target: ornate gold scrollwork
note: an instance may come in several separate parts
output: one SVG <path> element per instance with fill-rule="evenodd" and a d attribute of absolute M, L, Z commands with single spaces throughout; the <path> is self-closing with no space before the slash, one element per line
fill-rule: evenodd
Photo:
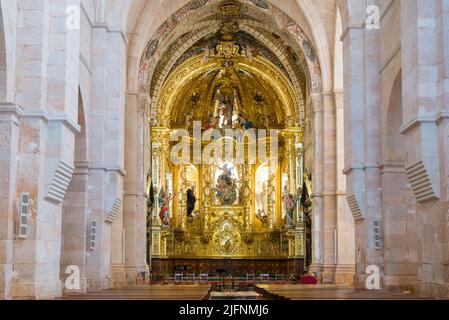
<path fill-rule="evenodd" d="M 240 13 L 240 5 L 233 1 L 226 1 L 219 6 L 221 14 L 229 16 L 221 27 L 223 38 L 214 49 L 206 48 L 205 55 L 192 57 L 177 67 L 162 85 L 157 114 L 161 128 L 153 128 L 153 140 L 159 143 L 156 160 L 162 181 L 169 169 L 172 174 L 176 193 L 173 210 L 173 225 L 163 230 L 159 240 L 172 243 L 168 249 L 157 251 L 169 257 L 181 258 L 194 257 L 264 258 L 297 257 L 303 255 L 304 232 L 297 225 L 288 230 L 283 227 L 282 216 L 281 173 L 289 172 L 291 190 L 295 189 L 300 175 L 294 172 L 295 158 L 303 152 L 296 147 L 303 138 L 302 129 L 296 127 L 304 104 L 288 77 L 275 65 L 261 55 L 252 55 L 244 45 L 240 47 L 233 39 L 232 34 L 238 32 L 239 26 L 231 16 Z M 205 127 L 217 118 L 217 110 L 224 113 L 230 105 L 234 108 L 229 114 L 238 117 L 249 118 L 253 123 L 253 128 L 282 129 L 281 144 L 285 151 L 278 172 L 267 176 L 266 195 L 256 199 L 255 188 L 258 179 L 256 170 L 260 163 L 242 164 L 236 165 L 240 177 L 231 183 L 223 186 L 226 190 L 222 192 L 225 196 L 231 193 L 236 196 L 231 201 L 216 201 L 217 195 L 222 190 L 216 186 L 216 166 L 202 164 L 193 166 L 198 172 L 195 184 L 199 192 L 197 202 L 198 208 L 194 217 L 186 217 L 186 191 L 190 182 L 185 165 L 168 165 L 169 135 L 176 130 L 193 130 L 188 119 L 198 121 Z M 266 199 L 267 205 L 263 211 L 269 216 L 265 224 L 256 219 L 257 199 Z M 208 143 L 201 142 L 202 148 Z"/>
<path fill-rule="evenodd" d="M 215 252 L 217 255 L 236 256 L 240 255 L 240 251 L 241 241 L 240 233 L 237 231 L 235 226 L 229 221 L 224 221 L 220 227 L 220 229 L 214 233 L 212 242 L 214 246 Z"/>
<path fill-rule="evenodd" d="M 227 59 L 234 58 L 232 57 L 237 57 L 238 53 L 239 53 L 240 47 L 233 42 L 231 41 L 223 41 L 218 44 L 216 48 L 218 53 L 217 57 L 223 57 Z"/>
<path fill-rule="evenodd" d="M 232 1 L 226 1 L 220 5 L 219 8 L 220 12 L 224 15 L 236 15 L 240 12 L 241 6 L 238 2 Z"/>

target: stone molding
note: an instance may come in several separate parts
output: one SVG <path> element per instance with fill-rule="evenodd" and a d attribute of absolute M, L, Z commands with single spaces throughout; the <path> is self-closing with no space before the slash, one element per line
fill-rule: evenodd
<path fill-rule="evenodd" d="M 75 170 L 74 174 L 83 175 L 88 175 L 89 165 L 90 167 L 90 162 L 86 161 L 78 161 L 80 162 L 75 162 Z"/>
<path fill-rule="evenodd" d="M 120 215 L 120 211 L 122 207 L 123 203 L 123 200 L 119 198 L 116 197 L 108 214 L 105 220 L 106 223 L 112 223 L 118 219 Z"/>
<path fill-rule="evenodd" d="M 426 154 L 417 159 L 409 160 L 414 162 L 405 166 L 405 171 L 412 188 L 414 194 L 418 203 L 424 203 L 428 201 L 439 199 L 440 195 L 439 177 L 435 171 L 439 167 L 438 158 L 435 154 L 430 159 L 430 155 Z M 420 127 L 427 127 L 432 128 L 433 139 L 438 139 L 438 127 L 441 122 L 449 118 L 449 112 L 439 112 L 431 114 L 421 114 L 410 120 L 400 128 L 401 134 L 406 135 L 411 131 L 417 129 L 418 131 Z M 424 153 L 424 144 L 427 143 L 424 136 L 425 132 L 421 132 L 420 135 L 421 150 L 420 151 Z"/>
<path fill-rule="evenodd" d="M 17 118 L 26 119 L 39 119 L 47 123 L 52 122 L 59 122 L 66 126 L 71 131 L 76 134 L 81 132 L 81 127 L 69 117 L 65 114 L 59 115 L 50 115 L 45 111 L 41 110 L 35 111 L 30 112 L 24 111 L 22 107 L 13 103 L 0 103 L 0 114 L 14 114 Z"/>
<path fill-rule="evenodd" d="M 0 116 L 4 115 L 12 117 L 10 118 L 12 119 L 7 119 L 7 121 L 13 121 L 15 125 L 19 125 L 19 120 L 20 116 L 23 112 L 23 108 L 18 105 L 13 103 L 0 103 Z M 0 117 L 0 121 L 4 121 L 1 119 Z"/>
<path fill-rule="evenodd" d="M 382 175 L 386 173 L 404 173 L 405 171 L 405 163 L 400 161 L 385 161 L 381 163 L 380 167 L 381 171 L 380 174 Z"/>
<path fill-rule="evenodd" d="M 358 164 L 354 163 L 344 168 L 345 169 L 341 172 L 345 175 L 348 175 L 352 173 L 352 171 L 359 170 L 365 171 L 367 169 L 379 169 L 379 165 L 376 163 L 370 163 Z"/>
<path fill-rule="evenodd" d="M 133 192 L 126 192 L 126 191 L 123 193 L 124 197 L 143 197 L 147 198 L 149 196 L 145 193 Z"/>
<path fill-rule="evenodd" d="M 434 188 L 427 169 L 425 163 L 422 161 L 418 161 L 417 163 L 404 167 L 409 181 L 418 203 L 424 203 L 431 200 L 439 199 L 438 189 Z"/>
<path fill-rule="evenodd" d="M 345 39 L 348 34 L 351 30 L 363 30 L 365 27 L 366 26 L 365 23 L 361 23 L 357 24 L 353 23 L 354 24 L 347 24 L 349 25 L 345 28 L 340 36 L 340 41 L 344 42 Z"/>
<path fill-rule="evenodd" d="M 449 119 L 449 112 L 440 112 L 436 114 L 426 115 L 419 115 L 414 118 L 410 120 L 400 128 L 400 133 L 404 135 L 406 135 L 409 131 L 422 124 L 423 123 L 430 123 L 437 124 L 443 120 L 445 119 Z"/>
<path fill-rule="evenodd" d="M 46 200 L 50 201 L 58 205 L 62 203 L 72 178 L 73 174 L 76 168 L 68 164 L 63 161 L 60 161 L 54 175 L 51 183 L 48 187 L 48 191 L 46 193 Z"/>
<path fill-rule="evenodd" d="M 125 44 L 128 45 L 128 40 L 127 36 L 123 30 L 112 30 L 106 22 L 96 22 L 92 20 L 96 18 L 90 15 L 88 11 L 85 7 L 83 3 L 84 2 L 81 2 L 80 7 L 84 14 L 89 24 L 92 29 L 97 28 L 102 28 L 106 30 L 106 32 L 111 33 L 119 33 L 121 36 Z"/>
<path fill-rule="evenodd" d="M 356 222 L 363 220 L 363 217 L 361 209 L 359 203 L 355 194 L 354 194 L 347 197 L 347 202 L 351 212 Z"/>
<path fill-rule="evenodd" d="M 66 128 L 70 130 L 75 134 L 77 134 L 81 132 L 81 127 L 75 122 L 71 119 L 65 115 L 63 116 L 48 117 L 48 120 L 47 120 L 49 123 L 54 122 L 58 123 L 58 122 L 65 126 Z"/>
<path fill-rule="evenodd" d="M 91 165 L 89 168 L 89 170 L 101 170 L 107 172 L 115 172 L 119 174 L 124 177 L 125 176 L 127 175 L 126 170 L 123 168 L 118 166 L 116 167 L 108 167 L 104 165 Z"/>
<path fill-rule="evenodd" d="M 0 114 L 12 114 L 21 115 L 23 112 L 23 108 L 18 105 L 14 103 L 6 103 L 2 102 L 1 104 L 0 102 Z"/>

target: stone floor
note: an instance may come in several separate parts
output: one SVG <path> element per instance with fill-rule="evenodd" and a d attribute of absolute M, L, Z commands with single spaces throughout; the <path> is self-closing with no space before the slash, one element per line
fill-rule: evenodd
<path fill-rule="evenodd" d="M 208 294 L 211 286 L 205 285 L 156 285 L 152 286 L 135 286 L 90 293 L 83 295 L 71 295 L 65 296 L 59 299 L 66 300 L 203 300 Z M 331 285 L 272 285 L 266 284 L 257 286 L 262 289 L 271 294 L 293 300 L 393 300 L 424 299 L 417 296 L 401 294 L 393 294 L 381 292 L 358 291 L 350 287 Z M 211 292 L 210 299 L 236 299 L 249 300 L 262 298 L 255 292 L 249 291 L 239 297 L 240 293 L 233 293 L 228 297 L 229 293 L 225 292 Z"/>
<path fill-rule="evenodd" d="M 356 290 L 353 288 L 347 286 L 331 285 L 277 285 L 263 284 L 258 286 L 258 288 L 262 289 L 271 294 L 273 294 L 292 300 L 395 300 L 424 299 L 424 298 L 412 295 L 404 294 L 394 294 L 385 292 L 361 290 Z"/>
<path fill-rule="evenodd" d="M 244 291 L 236 291 L 234 292 L 226 290 L 222 292 L 212 291 L 210 295 L 210 300 L 262 300 L 264 299 L 261 294 L 257 292 L 252 290 Z"/>

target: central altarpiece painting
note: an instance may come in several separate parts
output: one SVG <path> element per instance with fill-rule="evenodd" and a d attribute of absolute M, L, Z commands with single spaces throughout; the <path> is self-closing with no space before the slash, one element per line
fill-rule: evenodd
<path fill-rule="evenodd" d="M 217 269 L 224 269 L 236 276 L 262 273 L 294 275 L 302 273 L 306 251 L 306 235 L 304 187 L 306 183 L 303 172 L 303 131 L 300 124 L 300 104 L 289 79 L 284 71 L 259 50 L 248 46 L 248 35 L 240 32 L 235 22 L 227 21 L 216 36 L 207 39 L 207 48 L 199 55 L 187 57 L 175 67 L 163 85 L 158 108 L 158 125 L 151 128 L 152 143 L 151 158 L 152 180 L 155 198 L 150 227 L 149 247 L 154 275 L 171 275 L 178 271 L 214 274 Z M 172 157 L 179 158 L 179 144 L 189 147 L 189 154 L 181 156 L 183 161 L 174 161 Z M 253 143 L 257 144 L 257 157 L 250 151 Z M 205 161 L 205 154 L 214 156 L 214 161 Z M 259 152 L 265 148 L 267 157 L 260 157 Z M 277 143 L 276 154 L 269 148 Z M 230 129 L 235 134 L 231 137 L 226 134 Z"/>

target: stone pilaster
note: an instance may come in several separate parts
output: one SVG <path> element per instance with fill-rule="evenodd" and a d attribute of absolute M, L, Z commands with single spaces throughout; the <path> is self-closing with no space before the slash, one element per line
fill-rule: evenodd
<path fill-rule="evenodd" d="M 323 272 L 323 283 L 335 283 L 335 267 L 337 263 L 338 254 L 336 250 L 337 238 L 337 217 L 336 194 L 336 171 L 337 167 L 336 160 L 336 124 L 335 95 L 332 93 L 325 93 L 323 96 L 323 133 L 324 137 L 323 146 L 323 170 L 324 168 L 323 183 L 324 188 L 323 193 L 323 217 L 324 221 L 323 240 L 324 251 Z"/>
<path fill-rule="evenodd" d="M 313 160 L 312 178 L 314 182 L 313 188 L 312 201 L 313 208 L 312 209 L 312 264 L 310 268 L 312 272 L 323 273 L 324 255 L 324 207 L 323 203 L 324 181 L 324 167 L 323 169 L 324 157 L 323 112 L 322 97 L 320 93 L 316 93 L 311 96 L 311 105 L 313 109 L 312 122 L 313 122 L 314 142 L 315 146 Z"/>
<path fill-rule="evenodd" d="M 146 144 L 149 143 L 146 127 L 147 127 L 146 102 L 146 97 L 140 97 L 136 94 L 131 94 L 129 92 L 126 105 L 127 111 L 125 136 L 127 141 L 125 156 L 125 166 L 127 173 L 125 180 L 125 188 L 123 220 L 123 227 L 126 233 L 125 250 L 125 258 L 126 280 L 127 284 L 135 283 L 136 275 L 140 272 L 145 271 L 146 259 L 146 183 L 147 171 L 149 159 L 145 158 L 146 152 Z"/>
<path fill-rule="evenodd" d="M 336 115 L 335 119 L 336 123 L 336 145 L 337 149 L 336 160 L 336 201 L 337 227 L 337 246 L 336 250 L 337 256 L 337 263 L 335 271 L 335 283 L 340 284 L 347 284 L 352 285 L 355 272 L 355 237 L 354 218 L 351 213 L 347 204 L 346 195 L 346 177 L 343 173 L 344 167 L 344 129 L 345 124 L 344 119 L 344 96 L 342 91 L 335 91 L 335 97 Z"/>
<path fill-rule="evenodd" d="M 123 34 L 104 25 L 98 25 L 93 30 L 92 64 L 94 67 L 92 73 L 92 83 L 96 89 L 92 92 L 88 119 L 89 135 L 89 153 L 90 157 L 88 207 L 89 221 L 95 220 L 97 224 L 97 247 L 88 253 L 87 274 L 89 285 L 89 290 L 94 290 L 110 288 L 113 282 L 111 264 L 112 244 L 117 245 L 117 239 L 112 240 L 113 230 L 112 224 L 122 220 L 123 202 L 123 184 L 126 173 L 124 166 L 125 130 L 125 96 L 126 70 L 126 42 Z M 114 235 L 120 237 L 124 234 L 115 228 Z"/>
<path fill-rule="evenodd" d="M 20 122 L 18 174 L 15 205 L 20 206 L 19 200 L 24 192 L 30 194 L 30 206 L 28 232 L 26 239 L 15 238 L 14 243 L 14 271 L 16 275 L 13 282 L 12 295 L 16 298 L 30 299 L 55 297 L 61 294 L 60 271 L 61 226 L 61 205 L 73 174 L 74 136 L 80 130 L 76 122 L 78 96 L 77 83 L 79 30 L 67 31 L 65 10 L 68 1 L 41 1 L 33 2 L 19 1 L 19 6 L 24 21 L 33 21 L 33 24 L 25 23 L 19 24 L 17 31 L 17 64 L 16 83 L 17 89 L 16 102 L 22 104 L 23 110 Z M 27 58 L 33 54 L 33 61 Z M 14 218 L 17 224 L 19 215 Z"/>
<path fill-rule="evenodd" d="M 447 283 L 447 227 L 442 229 L 443 221 L 447 221 L 447 173 L 444 165 L 447 161 L 447 151 L 443 141 L 447 139 L 447 108 L 445 102 L 447 95 L 447 51 L 444 39 L 448 35 L 442 15 L 447 13 L 447 4 L 437 1 L 412 1 L 401 1 L 402 39 L 403 82 L 403 126 L 400 131 L 405 137 L 407 156 L 405 170 L 417 202 L 418 266 L 418 292 L 428 296 L 446 296 L 448 292 Z"/>
<path fill-rule="evenodd" d="M 347 25 L 342 37 L 344 49 L 345 105 L 345 173 L 347 177 L 347 201 L 355 222 L 356 264 L 355 287 L 365 288 L 365 271 L 367 266 L 376 264 L 382 271 L 383 261 L 382 251 L 376 248 L 374 242 L 374 224 L 376 220 L 380 224 L 380 192 L 379 169 L 377 155 L 379 151 L 379 117 L 378 112 L 379 106 L 378 89 L 378 70 L 377 59 L 378 51 L 370 43 L 377 43 L 376 31 L 367 31 L 364 27 L 364 21 L 357 17 Z"/>
<path fill-rule="evenodd" d="M 0 141 L 0 166 L 3 170 L 0 170 L 0 206 L 2 213 L 0 216 L 0 299 L 8 299 L 12 297 L 11 295 L 13 275 L 13 242 L 15 230 L 14 229 L 14 215 L 17 211 L 14 205 L 17 174 L 18 149 L 19 129 L 19 117 L 22 110 L 20 107 L 13 104 L 2 103 L 0 106 L 0 136 L 6 137 Z"/>
<path fill-rule="evenodd" d="M 62 218 L 62 226 L 61 231 L 62 235 L 61 248 L 61 268 L 60 272 L 62 281 L 67 277 L 66 271 L 68 266 L 75 266 L 79 267 L 80 275 L 80 290 L 64 290 L 64 294 L 83 293 L 87 293 L 88 285 L 86 274 L 86 268 L 87 254 L 89 250 L 88 246 L 90 239 L 88 235 L 90 231 L 87 209 L 87 198 L 89 163 L 85 161 L 81 162 L 75 162 L 75 168 L 72 180 L 63 203 Z"/>

